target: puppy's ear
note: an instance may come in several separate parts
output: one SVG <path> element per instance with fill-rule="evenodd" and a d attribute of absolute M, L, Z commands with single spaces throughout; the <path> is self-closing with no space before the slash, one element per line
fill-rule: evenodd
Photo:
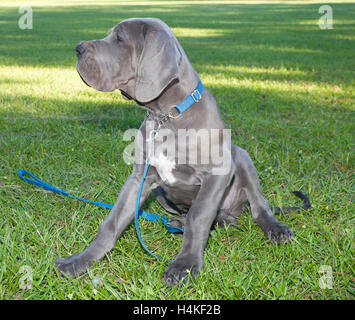
<path fill-rule="evenodd" d="M 181 59 L 180 51 L 178 50 L 176 40 L 174 36 L 163 30 L 149 31 L 148 27 L 143 28 L 144 45 L 138 64 L 135 92 L 135 97 L 138 102 L 145 103 L 151 101 L 158 97 L 169 84 L 179 76 L 179 67 Z"/>

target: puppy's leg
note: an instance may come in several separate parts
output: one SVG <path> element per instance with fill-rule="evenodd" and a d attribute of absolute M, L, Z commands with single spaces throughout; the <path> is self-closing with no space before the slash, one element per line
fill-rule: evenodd
<path fill-rule="evenodd" d="M 68 257 L 56 259 L 54 263 L 60 273 L 75 277 L 86 271 L 86 267 L 91 267 L 94 261 L 100 260 L 107 253 L 112 249 L 115 243 L 118 238 L 133 219 L 134 217 L 134 210 L 138 191 L 143 173 L 142 171 L 144 166 L 141 166 L 140 168 L 131 174 L 124 184 L 114 206 L 105 220 L 100 224 L 97 236 L 83 252 Z M 142 190 L 140 201 L 140 206 L 148 196 L 152 188 L 152 181 L 155 179 L 153 175 L 149 175 L 150 168 Z"/>
<path fill-rule="evenodd" d="M 247 203 L 247 197 L 245 192 L 241 184 L 241 181 L 235 174 L 233 180 L 224 197 L 218 214 L 216 220 L 216 225 L 219 226 L 232 225 L 236 226 L 237 222 L 236 218 L 240 216 L 244 207 Z M 235 156 L 233 153 L 233 159 L 235 162 Z"/>
<path fill-rule="evenodd" d="M 266 237 L 272 242 L 280 243 L 288 240 L 294 236 L 291 229 L 276 220 L 273 215 L 271 210 L 261 192 L 258 178 L 256 170 L 246 151 L 236 146 L 236 179 L 240 179 L 240 183 L 243 187 L 250 205 L 252 214 L 253 221 L 262 229 Z"/>
<path fill-rule="evenodd" d="M 177 285 L 181 281 L 185 282 L 188 276 L 188 272 L 191 272 L 192 277 L 196 276 L 199 270 L 203 265 L 203 253 L 209 234 L 210 228 L 216 217 L 218 208 L 224 193 L 230 182 L 231 178 L 229 174 L 227 175 L 209 175 L 203 179 L 200 190 L 187 215 L 183 236 L 182 247 L 179 253 L 176 257 L 173 263 L 166 268 L 163 274 L 162 281 L 169 285 Z"/>

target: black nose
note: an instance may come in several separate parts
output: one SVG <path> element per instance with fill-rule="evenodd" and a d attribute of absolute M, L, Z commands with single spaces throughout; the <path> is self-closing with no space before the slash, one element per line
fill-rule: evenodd
<path fill-rule="evenodd" d="M 81 44 L 78 44 L 75 48 L 76 53 L 77 57 L 78 57 L 84 53 L 85 49 Z"/>

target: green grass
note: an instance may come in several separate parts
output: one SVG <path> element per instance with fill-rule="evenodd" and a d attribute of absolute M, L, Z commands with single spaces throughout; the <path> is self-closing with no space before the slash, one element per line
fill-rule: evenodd
<path fill-rule="evenodd" d="M 33 1 L 33 30 L 19 30 L 18 25 L 20 3 L 0 0 L 0 299 L 301 299 L 354 299 L 354 262 L 353 258 L 354 206 L 352 200 L 354 178 L 353 163 L 354 137 L 355 34 L 354 3 L 333 1 L 334 30 L 320 30 L 317 24 L 319 3 L 308 1 L 278 3 L 266 2 L 259 4 L 210 1 L 123 2 L 105 1 L 98 5 L 91 1 L 59 2 Z M 215 97 L 227 127 L 233 129 L 233 142 L 247 150 L 257 167 L 265 196 L 272 205 L 294 205 L 299 202 L 290 193 L 294 190 L 302 190 L 308 194 L 313 206 L 310 210 L 279 218 L 294 230 L 296 237 L 289 245 L 270 245 L 251 219 L 250 214 L 241 215 L 238 228 L 218 229 L 212 232 L 205 251 L 205 265 L 194 286 L 168 289 L 159 281 L 167 263 L 154 260 L 140 247 L 133 225 L 128 228 L 109 255 L 88 273 L 75 280 L 58 279 L 51 264 L 55 258 L 79 252 L 89 244 L 108 211 L 97 207 L 59 196 L 23 183 L 16 175 L 17 169 L 27 169 L 46 181 L 82 197 L 113 203 L 131 169 L 122 159 L 123 150 L 128 143 L 122 140 L 123 132 L 129 128 L 138 128 L 146 113 L 133 103 L 124 101 L 118 92 L 102 93 L 86 87 L 75 70 L 76 59 L 73 48 L 79 41 L 102 38 L 111 26 L 126 18 L 143 16 L 159 17 L 173 29 L 204 84 Z M 158 225 L 142 222 L 142 235 L 149 248 L 167 259 L 172 259 L 180 248 L 181 240 L 167 233 Z M 333 289 L 321 289 L 318 284 L 321 265 L 329 265 L 333 272 Z M 21 276 L 20 269 L 25 264 L 33 269 L 33 289 L 19 289 Z M 144 207 L 151 212 L 165 213 L 151 198 Z M 102 279 L 95 288 L 92 282 L 95 276 Z"/>

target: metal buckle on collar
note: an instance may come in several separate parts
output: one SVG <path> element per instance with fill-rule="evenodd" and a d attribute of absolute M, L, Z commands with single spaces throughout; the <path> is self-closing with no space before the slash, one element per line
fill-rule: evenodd
<path fill-rule="evenodd" d="M 199 102 L 202 96 L 201 96 L 200 92 L 196 89 L 192 92 L 191 96 L 195 102 Z M 194 96 L 197 94 L 197 97 Z"/>

